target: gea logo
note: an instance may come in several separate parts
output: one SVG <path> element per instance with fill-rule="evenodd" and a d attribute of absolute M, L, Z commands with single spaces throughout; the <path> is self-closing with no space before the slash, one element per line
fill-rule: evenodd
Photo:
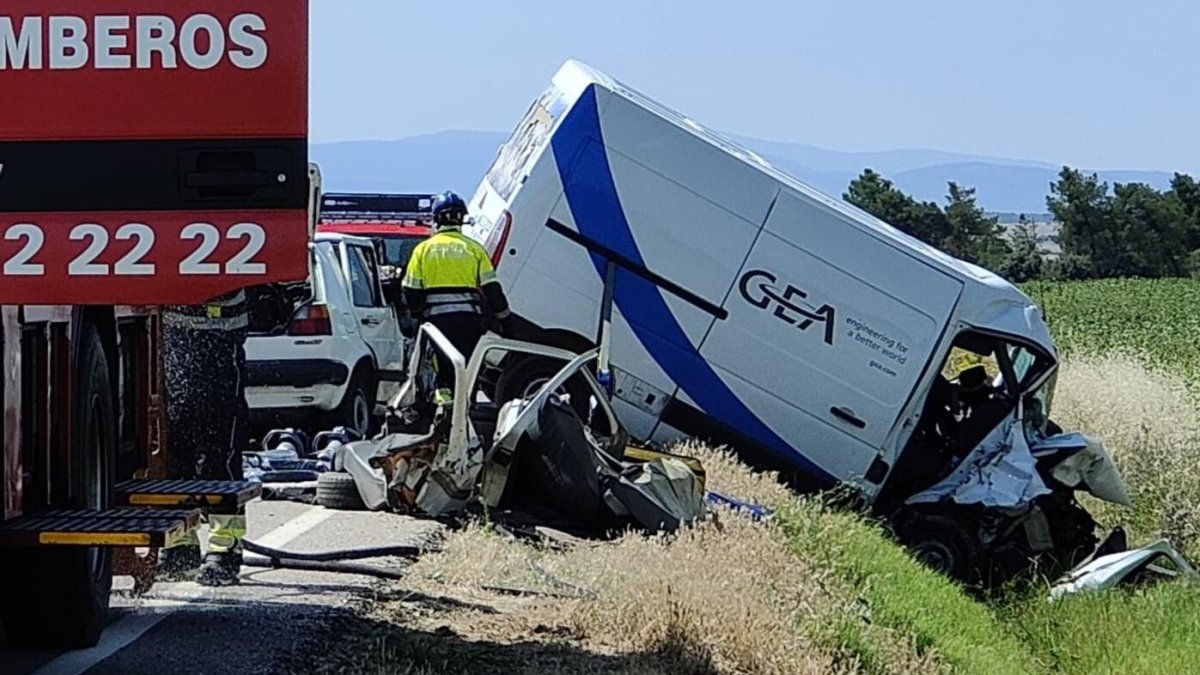
<path fill-rule="evenodd" d="M 18 26 L 14 17 L 0 16 L 0 70 L 77 70 L 91 65 L 98 70 L 165 69 L 175 69 L 183 65 L 196 70 L 206 70 L 216 67 L 227 57 L 232 65 L 243 70 L 260 69 L 267 60 L 268 46 L 263 34 L 266 30 L 265 20 L 257 14 L 243 13 L 232 18 L 227 25 L 210 14 L 194 14 L 178 25 L 171 17 L 159 15 L 102 15 L 89 19 L 73 16 L 23 17 Z"/>
<path fill-rule="evenodd" d="M 816 322 L 824 323 L 824 342 L 832 346 L 834 338 L 835 316 L 835 308 L 827 304 L 815 309 L 808 302 L 796 303 L 796 299 L 803 300 L 808 297 L 804 291 L 789 284 L 781 292 L 777 285 L 779 279 L 773 274 L 763 270 L 751 270 L 741 277 L 739 286 L 740 294 L 750 305 L 767 311 L 774 305 L 773 316 L 804 332 Z"/>

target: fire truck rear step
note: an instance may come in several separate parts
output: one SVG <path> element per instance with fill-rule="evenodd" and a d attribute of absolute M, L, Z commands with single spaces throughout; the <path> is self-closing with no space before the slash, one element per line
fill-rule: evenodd
<path fill-rule="evenodd" d="M 115 485 L 116 503 L 120 506 L 161 509 L 184 509 L 199 508 L 206 512 L 219 514 L 234 513 L 241 507 L 260 495 L 262 488 L 260 483 L 248 481 L 194 480 L 128 480 Z"/>
<path fill-rule="evenodd" d="M 0 546 L 109 546 L 132 547 L 162 547 L 168 539 L 185 533 L 199 525 L 200 510 L 185 510 L 162 511 L 126 508 L 103 511 L 91 510 L 57 510 L 19 517 L 0 525 Z"/>

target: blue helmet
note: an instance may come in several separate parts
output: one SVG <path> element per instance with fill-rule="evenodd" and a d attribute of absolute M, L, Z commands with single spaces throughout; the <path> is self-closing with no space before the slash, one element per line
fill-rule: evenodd
<path fill-rule="evenodd" d="M 439 226 L 457 227 L 462 225 L 468 212 L 466 204 L 462 198 L 452 191 L 447 191 L 434 197 L 432 205 L 432 212 L 435 224 Z"/>

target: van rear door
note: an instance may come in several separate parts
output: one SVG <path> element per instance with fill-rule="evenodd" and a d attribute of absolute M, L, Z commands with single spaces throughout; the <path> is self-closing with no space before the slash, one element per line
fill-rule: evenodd
<path fill-rule="evenodd" d="M 813 199 L 784 189 L 739 274 L 726 305 L 728 320 L 717 322 L 702 348 L 702 354 L 722 372 L 746 404 L 797 451 L 838 480 L 878 473 L 870 469 L 923 371 L 961 292 L 961 283 L 881 238 L 849 216 Z"/>
<path fill-rule="evenodd" d="M 38 0 L 6 0 L 0 8 L 0 250 L 0 304 L 193 304 L 248 285 L 306 278 L 309 184 L 307 152 L 307 57 L 308 9 L 306 0 L 197 0 L 185 3 L 154 3 L 108 0 L 49 3 Z"/>

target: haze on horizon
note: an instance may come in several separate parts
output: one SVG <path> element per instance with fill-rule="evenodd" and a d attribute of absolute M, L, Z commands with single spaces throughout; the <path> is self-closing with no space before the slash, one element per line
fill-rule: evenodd
<path fill-rule="evenodd" d="M 546 0 L 495 3 L 460 0 L 312 0 L 312 141 L 394 139 L 452 129 L 508 131 L 565 58 L 579 58 L 710 126 L 731 133 L 857 152 L 909 148 L 927 148 L 1070 164 L 1095 169 L 1149 169 L 1200 172 L 1200 134 L 1194 133 L 1200 98 L 1193 73 L 1200 56 L 1200 4 L 1173 0 L 1153 0 L 1136 6 L 1107 0 L 986 4 L 923 0 L 899 3 L 876 0 L 854 3 L 765 0 L 752 3 L 614 0 L 564 3 Z"/>

